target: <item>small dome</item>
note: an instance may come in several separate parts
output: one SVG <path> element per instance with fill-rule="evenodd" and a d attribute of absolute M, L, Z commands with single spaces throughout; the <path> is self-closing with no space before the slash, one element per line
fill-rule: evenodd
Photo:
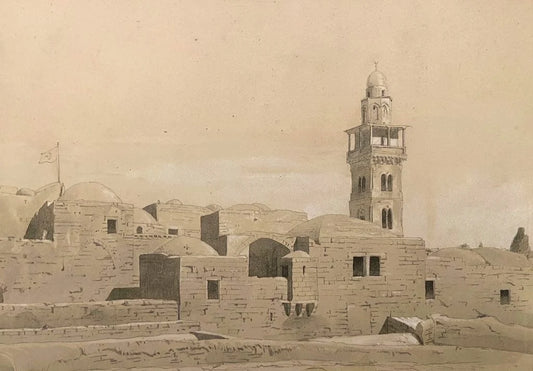
<path fill-rule="evenodd" d="M 22 188 L 17 191 L 16 195 L 29 196 L 35 196 L 36 192 L 34 190 L 27 188 Z"/>
<path fill-rule="evenodd" d="M 172 199 L 168 201 L 167 200 L 166 204 L 177 205 L 182 205 L 183 203 L 178 199 Z"/>
<path fill-rule="evenodd" d="M 218 211 L 223 209 L 223 207 L 217 204 L 209 204 L 211 205 L 207 205 L 206 208 L 214 212 Z"/>
<path fill-rule="evenodd" d="M 134 208 L 134 223 L 137 224 L 158 224 L 158 222 L 153 218 L 154 217 L 144 210 L 139 208 Z"/>
<path fill-rule="evenodd" d="M 376 69 L 376 70 L 371 73 L 368 77 L 367 82 L 367 86 L 368 88 L 375 87 L 387 87 L 387 83 L 385 75 L 381 72 Z"/>
<path fill-rule="evenodd" d="M 117 203 L 122 203 L 122 200 L 109 188 L 97 182 L 82 182 L 74 185 L 67 189 L 64 193 L 60 198 L 60 200 L 69 201 L 81 200 L 90 201 L 102 202 Z"/>
<path fill-rule="evenodd" d="M 319 244 L 321 239 L 344 237 L 398 237 L 398 235 L 373 223 L 344 215 L 332 214 L 317 217 L 298 225 L 287 233 L 291 236 L 307 236 Z"/>
<path fill-rule="evenodd" d="M 199 239 L 191 237 L 185 236 L 178 236 L 180 237 L 173 238 L 159 246 L 154 252 L 155 253 L 165 254 L 169 256 L 218 256 L 218 253 L 209 245 Z"/>

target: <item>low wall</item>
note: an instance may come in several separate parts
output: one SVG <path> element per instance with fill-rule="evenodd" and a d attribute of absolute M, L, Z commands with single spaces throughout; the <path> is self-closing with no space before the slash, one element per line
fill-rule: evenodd
<path fill-rule="evenodd" d="M 17 369 L 23 370 L 38 369 L 58 370 L 113 369 L 166 369 L 170 367 L 174 369 L 187 367 L 212 369 L 222 364 L 250 363 L 247 369 L 260 368 L 260 364 L 253 362 L 271 362 L 307 360 L 322 362 L 337 361 L 356 369 L 363 367 L 374 369 L 381 364 L 388 365 L 387 369 L 391 369 L 395 365 L 403 365 L 404 369 L 422 369 L 424 364 L 433 369 L 442 368 L 450 368 L 450 363 L 454 364 L 486 365 L 499 370 L 508 369 L 511 364 L 518 369 L 525 369 L 533 360 L 533 355 L 478 349 L 466 349 L 458 347 L 414 346 L 355 346 L 340 344 L 329 344 L 314 342 L 283 342 L 259 340 L 246 340 L 236 339 L 199 341 L 192 335 L 181 334 L 160 337 L 128 339 L 124 340 L 116 339 L 76 343 L 52 343 L 5 345 L 0 346 L 2 361 L 9 361 Z"/>
<path fill-rule="evenodd" d="M 178 317 L 177 303 L 172 301 L 152 300 L 120 300 L 118 301 L 78 303 L 52 304 L 0 304 L 0 329 L 32 328 L 101 325 L 111 325 L 131 323 L 162 321 L 176 321 Z"/>
<path fill-rule="evenodd" d="M 533 329 L 515 325 L 506 325 L 491 317 L 487 317 L 469 320 L 449 318 L 441 315 L 433 315 L 432 319 L 434 323 L 434 343 L 441 345 L 453 345 L 457 346 L 487 348 L 533 354 Z"/>
<path fill-rule="evenodd" d="M 64 327 L 39 329 L 6 329 L 0 330 L 0 344 L 32 343 L 53 342 L 65 342 L 90 341 L 106 339 L 120 339 L 140 337 L 150 337 L 162 335 L 181 334 L 189 333 L 192 331 L 199 331 L 200 327 L 198 322 L 183 321 L 167 322 L 131 323 L 126 324 L 112 325 Z"/>

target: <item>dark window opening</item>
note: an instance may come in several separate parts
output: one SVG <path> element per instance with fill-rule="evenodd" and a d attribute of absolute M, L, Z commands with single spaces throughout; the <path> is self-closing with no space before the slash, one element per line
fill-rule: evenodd
<path fill-rule="evenodd" d="M 353 276 L 359 276 L 357 277 L 365 276 L 365 264 L 364 257 L 353 257 Z"/>
<path fill-rule="evenodd" d="M 387 216 L 387 225 L 388 229 L 393 229 L 393 220 L 392 209 L 388 209 Z"/>
<path fill-rule="evenodd" d="M 370 258 L 369 267 L 369 275 L 372 276 L 379 276 L 380 274 L 380 257 L 375 256 L 371 256 Z"/>
<path fill-rule="evenodd" d="M 381 177 L 381 191 L 386 191 L 387 189 L 387 178 L 386 174 L 382 174 Z"/>
<path fill-rule="evenodd" d="M 207 283 L 207 289 L 208 299 L 211 300 L 215 300 L 219 299 L 219 281 L 217 280 L 208 280 Z"/>
<path fill-rule="evenodd" d="M 370 97 L 370 92 L 368 90 L 367 95 L 367 97 Z"/>
<path fill-rule="evenodd" d="M 306 271 L 306 266 L 303 266 L 303 275 L 305 275 Z"/>
<path fill-rule="evenodd" d="M 382 209 L 382 228 L 386 229 L 387 227 L 387 211 L 386 209 Z"/>
<path fill-rule="evenodd" d="M 361 185 L 362 192 L 365 192 L 366 190 L 366 179 L 363 175 Z"/>
<path fill-rule="evenodd" d="M 429 281 L 425 281 L 425 299 L 435 299 L 434 286 L 434 281 L 432 280 L 427 280 Z"/>
<path fill-rule="evenodd" d="M 362 189 L 362 181 L 361 177 L 359 177 L 358 182 L 358 192 L 361 193 Z"/>
<path fill-rule="evenodd" d="M 288 278 L 289 276 L 289 267 L 287 265 L 283 265 L 281 268 L 282 272 L 282 277 Z"/>
<path fill-rule="evenodd" d="M 382 96 L 385 96 L 385 90 L 382 90 Z"/>
<path fill-rule="evenodd" d="M 138 234 L 142 234 L 143 232 L 143 228 L 140 226 L 138 226 L 136 230 L 137 235 Z"/>
<path fill-rule="evenodd" d="M 113 234 L 117 233 L 117 220 L 115 219 L 108 219 L 107 222 L 107 233 L 109 234 Z"/>
<path fill-rule="evenodd" d="M 178 229 L 174 228 L 169 228 L 168 230 L 168 234 L 171 235 L 178 235 Z"/>
<path fill-rule="evenodd" d="M 500 290 L 500 304 L 504 305 L 509 304 L 510 304 L 510 290 Z"/>
<path fill-rule="evenodd" d="M 388 175 L 387 180 L 387 191 L 392 191 L 393 189 L 393 179 L 392 175 Z"/>

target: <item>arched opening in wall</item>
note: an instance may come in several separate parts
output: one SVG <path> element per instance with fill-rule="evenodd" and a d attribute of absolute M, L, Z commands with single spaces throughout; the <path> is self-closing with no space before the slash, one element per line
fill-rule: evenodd
<path fill-rule="evenodd" d="M 382 209 L 382 228 L 387 228 L 387 209 Z"/>
<path fill-rule="evenodd" d="M 393 179 L 392 175 L 388 175 L 387 180 L 387 191 L 393 191 Z"/>
<path fill-rule="evenodd" d="M 260 238 L 249 245 L 249 276 L 266 277 L 273 277 L 282 276 L 281 258 L 291 252 L 288 247 L 274 240 L 266 238 Z"/>
<path fill-rule="evenodd" d="M 366 179 L 363 175 L 361 185 L 362 192 L 365 192 L 366 190 Z"/>
<path fill-rule="evenodd" d="M 358 193 L 361 193 L 362 191 L 362 181 L 361 177 L 359 177 L 358 182 Z"/>
<path fill-rule="evenodd" d="M 142 234 L 143 232 L 143 228 L 140 226 L 139 225 L 136 229 L 136 234 Z"/>
<path fill-rule="evenodd" d="M 367 107 L 365 106 L 363 107 L 362 108 L 362 112 L 361 110 L 362 117 L 362 121 L 363 123 L 367 121 L 366 119 L 367 115 Z"/>
<path fill-rule="evenodd" d="M 386 174 L 382 174 L 381 177 L 381 191 L 386 191 L 387 189 L 387 178 Z"/>
<path fill-rule="evenodd" d="M 387 216 L 387 225 L 388 229 L 393 229 L 393 220 L 392 209 L 388 209 Z"/>
<path fill-rule="evenodd" d="M 385 91 L 384 88 L 381 92 L 383 97 L 385 96 Z"/>
<path fill-rule="evenodd" d="M 377 105 L 374 105 L 373 108 L 373 120 L 378 120 L 379 118 L 379 109 Z"/>

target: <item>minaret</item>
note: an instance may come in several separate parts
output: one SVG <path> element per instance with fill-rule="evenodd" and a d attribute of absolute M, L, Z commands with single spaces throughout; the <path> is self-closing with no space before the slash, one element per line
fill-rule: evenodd
<path fill-rule="evenodd" d="M 407 159 L 405 141 L 405 126 L 392 125 L 392 99 L 389 95 L 387 83 L 385 75 L 378 70 L 376 62 L 376 68 L 369 76 L 367 80 L 366 96 L 361 100 L 361 125 L 345 131 L 349 135 L 347 158 L 347 162 L 350 166 L 352 181 L 352 188 L 349 206 L 350 216 L 372 222 L 399 235 L 403 235 L 403 199 L 401 178 L 403 161 Z"/>

